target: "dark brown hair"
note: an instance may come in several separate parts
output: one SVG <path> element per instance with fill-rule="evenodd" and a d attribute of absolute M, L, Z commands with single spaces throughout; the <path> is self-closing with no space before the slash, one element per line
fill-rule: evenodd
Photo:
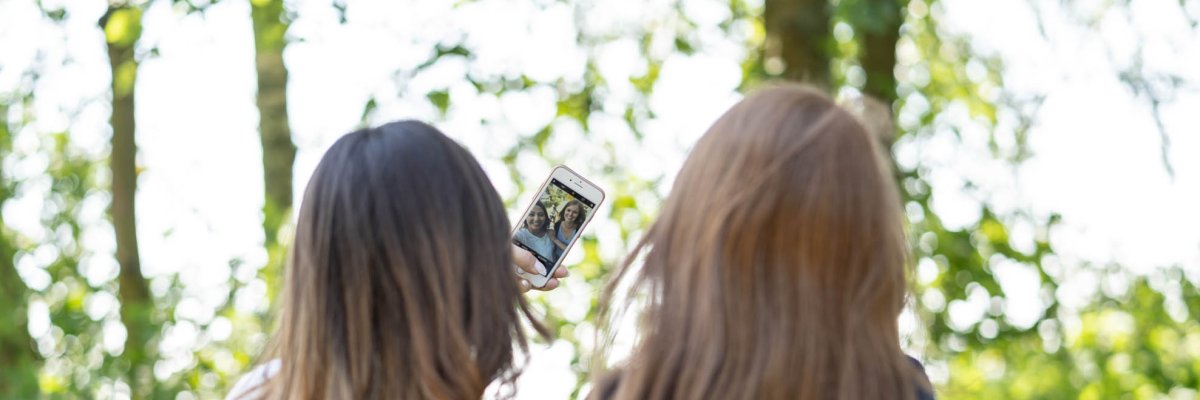
<path fill-rule="evenodd" d="M 521 315 L 529 316 L 529 309 L 514 280 L 508 222 L 500 198 L 476 161 L 466 150 L 429 125 L 414 121 L 403 121 L 346 134 L 327 151 L 310 180 L 301 207 L 280 310 L 279 324 L 270 355 L 281 360 L 281 370 L 258 391 L 264 399 L 479 399 L 491 381 L 498 379 L 510 386 L 519 372 L 513 365 L 514 344 L 526 352 L 526 338 L 519 326 Z"/>
<path fill-rule="evenodd" d="M 906 296 L 906 248 L 898 194 L 878 145 L 855 118 L 818 91 L 794 85 L 765 89 L 750 95 L 722 116 L 697 143 L 679 174 L 660 214 L 609 286 L 602 302 L 610 317 L 640 297 L 645 303 L 641 338 L 620 372 L 597 380 L 599 396 L 621 399 L 913 399 L 925 379 L 900 350 L 897 323 Z M 616 289 L 625 274 L 631 274 L 633 288 L 619 306 L 613 306 Z M 612 341 L 615 327 L 610 319 L 602 346 Z M 631 266 L 640 259 L 640 270 Z"/>
<path fill-rule="evenodd" d="M 526 215 L 524 220 L 522 222 L 522 226 L 527 230 L 531 229 L 530 228 L 528 220 L 530 214 L 531 216 L 534 208 L 540 208 L 545 215 L 544 221 L 542 225 L 539 229 L 549 229 L 551 222 L 551 215 L 548 211 L 547 207 L 540 201 L 535 201 L 533 205 L 530 209 L 530 213 Z"/>

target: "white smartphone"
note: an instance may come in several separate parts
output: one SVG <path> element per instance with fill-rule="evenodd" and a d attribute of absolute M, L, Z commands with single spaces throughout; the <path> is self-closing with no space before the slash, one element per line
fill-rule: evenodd
<path fill-rule="evenodd" d="M 582 232 L 594 216 L 596 208 L 603 202 L 605 195 L 602 189 L 568 168 L 561 165 L 554 168 L 550 175 L 537 191 L 535 196 L 516 222 L 512 235 L 512 241 L 515 245 L 532 253 L 546 270 L 543 275 L 527 273 L 517 268 L 517 274 L 535 287 L 543 287 L 553 274 L 556 269 L 560 267 L 565 256 L 582 235 Z"/>

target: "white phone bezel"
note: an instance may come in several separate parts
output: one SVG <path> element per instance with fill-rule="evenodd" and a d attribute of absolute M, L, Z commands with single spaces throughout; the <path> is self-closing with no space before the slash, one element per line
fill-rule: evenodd
<path fill-rule="evenodd" d="M 560 258 L 551 266 L 544 266 L 550 270 L 545 276 L 527 273 L 517 268 L 517 275 L 521 278 L 529 281 L 532 286 L 539 288 L 543 287 L 553 275 L 554 271 L 562 265 L 566 255 L 580 239 L 583 231 L 590 223 L 595 216 L 605 197 L 605 193 L 601 188 L 564 165 L 557 165 L 550 174 L 534 193 L 534 196 L 519 216 L 510 235 L 510 238 L 515 235 L 535 203 L 550 184 L 552 180 L 557 180 L 570 187 L 576 192 L 595 205 L 591 213 L 580 227 L 578 232 L 567 246 Z"/>

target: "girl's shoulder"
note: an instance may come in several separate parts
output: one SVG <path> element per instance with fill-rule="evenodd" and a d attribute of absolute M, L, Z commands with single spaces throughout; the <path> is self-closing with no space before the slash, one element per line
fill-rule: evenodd
<path fill-rule="evenodd" d="M 623 373 L 621 369 L 615 369 L 604 374 L 598 381 L 592 393 L 588 396 L 588 400 L 610 400 L 614 398 L 619 387 Z"/>
<path fill-rule="evenodd" d="M 918 372 L 922 381 L 917 383 L 917 396 L 918 400 L 934 400 L 935 396 L 929 383 L 928 377 L 922 364 L 916 359 L 910 356 L 906 355 L 905 356 Z"/>
<path fill-rule="evenodd" d="M 281 367 L 281 361 L 278 359 L 274 359 L 266 363 L 257 366 L 242 376 L 226 396 L 226 400 L 238 400 L 255 398 L 259 389 L 267 380 L 276 375 Z"/>

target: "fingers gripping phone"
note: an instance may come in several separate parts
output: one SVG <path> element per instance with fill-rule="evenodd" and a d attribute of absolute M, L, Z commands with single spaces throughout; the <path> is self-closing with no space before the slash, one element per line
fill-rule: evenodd
<path fill-rule="evenodd" d="M 535 287 L 543 287 L 561 263 L 567 253 L 580 238 L 584 229 L 594 216 L 596 208 L 603 202 L 605 196 L 603 190 L 567 167 L 561 165 L 555 167 L 516 223 L 512 235 L 512 243 L 532 253 L 545 269 L 544 274 L 533 274 L 518 270 L 517 274 Z"/>

